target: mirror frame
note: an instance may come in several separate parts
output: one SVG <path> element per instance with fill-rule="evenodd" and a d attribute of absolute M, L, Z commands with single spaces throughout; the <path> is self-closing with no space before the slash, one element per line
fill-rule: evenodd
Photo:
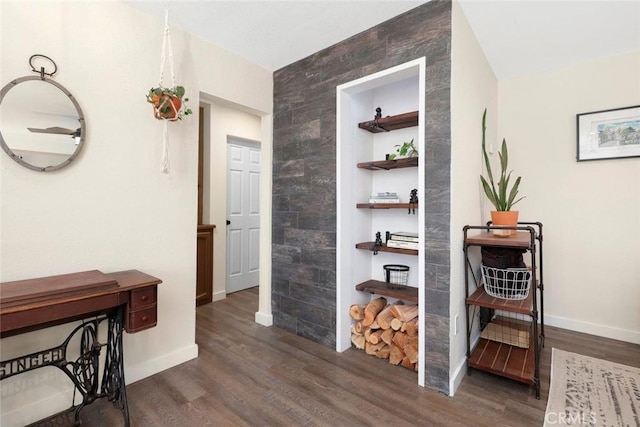
<path fill-rule="evenodd" d="M 21 165 L 29 169 L 40 172 L 49 172 L 58 170 L 70 164 L 80 153 L 84 144 L 86 132 L 86 126 L 83 113 L 77 101 L 71 93 L 62 85 L 54 81 L 43 76 L 26 76 L 13 80 L 5 85 L 0 92 L 0 108 L 5 95 L 13 88 L 19 84 L 27 81 L 38 80 L 52 85 L 60 90 L 70 99 L 78 114 L 78 119 L 80 123 L 80 140 L 75 150 L 68 159 L 61 163 L 56 165 L 41 167 L 33 165 L 25 161 L 13 152 L 6 142 L 2 135 L 2 131 L 0 128 L 0 143 L 3 149 L 9 156 L 12 159 Z"/>

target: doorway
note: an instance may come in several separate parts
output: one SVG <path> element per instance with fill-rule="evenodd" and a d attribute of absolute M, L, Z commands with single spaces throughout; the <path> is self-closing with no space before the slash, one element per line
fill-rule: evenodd
<path fill-rule="evenodd" d="M 260 211 L 260 196 L 261 150 L 259 142 L 236 137 L 227 136 L 227 270 L 226 294 L 258 286 L 259 282 Z"/>
<path fill-rule="evenodd" d="M 198 194 L 197 219 L 197 239 L 196 252 L 197 256 L 196 267 L 196 306 L 210 303 L 213 299 L 213 272 L 214 250 L 214 233 L 216 226 L 212 224 L 204 224 L 205 177 L 208 177 L 208 168 L 205 168 L 205 163 L 208 164 L 205 160 L 205 152 L 208 152 L 208 144 L 205 143 L 205 129 L 209 122 L 205 113 L 205 107 L 199 107 L 198 161 L 198 182 L 197 186 Z"/>

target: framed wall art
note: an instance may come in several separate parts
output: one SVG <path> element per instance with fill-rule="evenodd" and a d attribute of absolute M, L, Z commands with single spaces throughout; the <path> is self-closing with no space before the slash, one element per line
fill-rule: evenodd
<path fill-rule="evenodd" d="M 577 114 L 577 161 L 597 160 L 636 157 L 640 157 L 640 105 L 635 106 Z"/>

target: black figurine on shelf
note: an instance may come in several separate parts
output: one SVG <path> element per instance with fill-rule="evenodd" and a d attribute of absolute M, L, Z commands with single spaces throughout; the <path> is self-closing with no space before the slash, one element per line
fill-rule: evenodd
<path fill-rule="evenodd" d="M 382 246 L 383 244 L 381 237 L 381 233 L 380 232 L 376 232 L 376 238 L 374 243 L 373 254 L 373 255 L 377 255 L 378 253 L 378 248 Z"/>
<path fill-rule="evenodd" d="M 382 130 L 383 131 L 387 132 L 389 131 L 379 124 L 379 119 L 383 118 L 382 117 L 382 111 L 380 107 L 377 107 L 375 111 L 376 111 L 376 113 L 373 122 L 373 128 L 378 128 Z"/>
<path fill-rule="evenodd" d="M 415 207 L 418 203 L 417 189 L 412 189 L 410 193 L 410 198 L 409 203 L 415 206 L 410 206 L 408 210 L 408 214 L 412 214 L 411 213 L 415 214 Z"/>

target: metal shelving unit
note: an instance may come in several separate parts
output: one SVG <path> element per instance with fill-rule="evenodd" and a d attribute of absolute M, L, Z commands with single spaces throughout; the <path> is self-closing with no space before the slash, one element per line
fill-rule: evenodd
<path fill-rule="evenodd" d="M 490 222 L 485 226 L 472 226 L 468 225 L 463 228 L 464 237 L 465 275 L 465 286 L 467 349 L 468 368 L 481 370 L 522 382 L 534 385 L 537 399 L 540 399 L 540 355 L 544 342 L 543 289 L 542 226 L 540 222 L 519 222 L 516 227 L 506 227 L 516 232 L 509 237 L 497 237 L 492 235 L 492 230 L 506 228 L 492 226 Z M 469 258 L 469 249 L 474 246 L 479 247 L 511 248 L 529 251 L 531 260 L 531 288 L 527 297 L 523 299 L 504 299 L 488 294 L 480 277 L 476 277 L 473 266 Z M 481 336 L 472 348 L 472 332 L 477 328 L 489 326 L 473 320 L 480 307 L 493 310 L 493 313 L 503 313 L 507 316 L 519 316 L 525 319 L 520 325 L 527 325 L 519 329 L 520 339 L 526 343 L 514 343 L 512 339 L 505 339 L 494 336 L 487 338 Z M 473 280 L 474 291 L 470 292 L 470 280 Z M 500 320 L 493 326 L 500 327 Z M 509 334 L 514 330 L 509 328 Z"/>

